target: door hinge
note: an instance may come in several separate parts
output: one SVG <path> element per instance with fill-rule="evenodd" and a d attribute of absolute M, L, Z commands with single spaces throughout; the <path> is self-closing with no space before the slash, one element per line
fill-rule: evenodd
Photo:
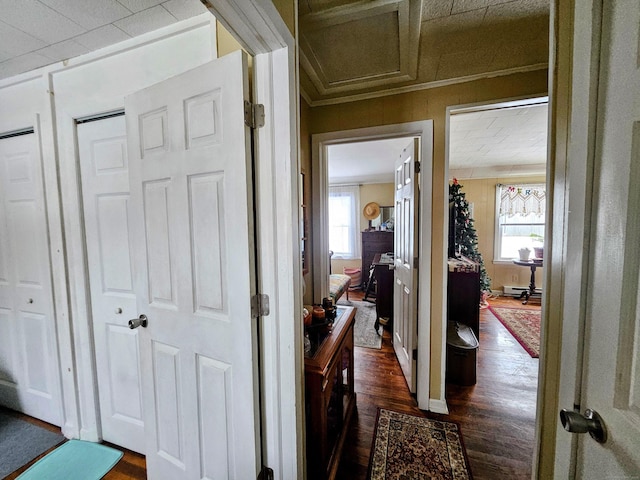
<path fill-rule="evenodd" d="M 257 478 L 259 480 L 273 480 L 274 478 L 274 474 L 273 469 L 269 468 L 270 467 L 263 466 L 262 469 Z"/>
<path fill-rule="evenodd" d="M 414 269 L 418 269 L 419 267 L 419 257 L 414 257 L 413 262 L 413 267 Z"/>
<path fill-rule="evenodd" d="M 421 162 L 419 161 L 415 161 L 414 166 L 414 172 L 416 173 L 420 173 L 421 169 Z"/>
<path fill-rule="evenodd" d="M 265 294 L 255 294 L 251 299 L 251 313 L 252 317 L 257 317 L 268 316 L 270 312 L 269 303 L 269 296 Z"/>
<path fill-rule="evenodd" d="M 417 349 L 413 349 L 412 354 L 412 359 L 416 361 L 417 361 L 418 357 L 418 351 Z"/>
<path fill-rule="evenodd" d="M 263 104 L 254 104 L 246 100 L 244 102 L 244 114 L 245 124 L 249 127 L 253 129 L 259 128 L 265 126 L 265 113 Z"/>

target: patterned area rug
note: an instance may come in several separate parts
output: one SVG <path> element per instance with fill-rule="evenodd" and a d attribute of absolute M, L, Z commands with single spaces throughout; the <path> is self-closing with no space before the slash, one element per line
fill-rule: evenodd
<path fill-rule="evenodd" d="M 445 480 L 465 480 L 472 479 L 457 423 L 438 421 L 379 408 L 370 463 L 370 480 L 414 480 L 422 479 Z"/>
<path fill-rule="evenodd" d="M 540 344 L 540 331 L 541 311 L 537 310 L 499 307 L 489 306 L 491 311 L 529 354 L 533 358 L 539 358 Z"/>
<path fill-rule="evenodd" d="M 378 334 L 374 328 L 376 317 L 376 307 L 374 303 L 359 301 L 349 301 L 344 299 L 340 299 L 337 305 L 352 306 L 357 308 L 355 319 L 354 332 L 354 345 L 360 347 L 380 349 L 382 344 L 382 337 Z"/>

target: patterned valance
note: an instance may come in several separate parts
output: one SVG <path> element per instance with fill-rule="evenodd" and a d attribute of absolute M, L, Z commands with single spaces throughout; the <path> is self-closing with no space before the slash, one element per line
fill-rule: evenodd
<path fill-rule="evenodd" d="M 498 184 L 500 208 L 499 213 L 508 217 L 519 215 L 525 216 L 531 214 L 540 215 L 544 215 L 545 211 L 546 197 L 546 186 L 543 184 L 534 184 L 504 185 Z"/>

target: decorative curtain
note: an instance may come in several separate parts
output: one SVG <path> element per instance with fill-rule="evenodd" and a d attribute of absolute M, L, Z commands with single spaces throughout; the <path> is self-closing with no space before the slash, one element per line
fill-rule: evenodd
<path fill-rule="evenodd" d="M 546 186 L 542 184 L 499 185 L 500 191 L 500 200 L 499 212 L 500 216 L 512 217 L 517 215 L 526 216 L 532 214 L 540 216 L 545 214 L 546 196 Z"/>
<path fill-rule="evenodd" d="M 359 216 L 360 212 L 359 191 L 359 186 L 355 185 L 348 186 L 329 186 L 329 248 L 334 251 L 335 257 L 350 258 L 360 258 L 361 254 L 361 249 L 358 235 L 359 229 Z"/>

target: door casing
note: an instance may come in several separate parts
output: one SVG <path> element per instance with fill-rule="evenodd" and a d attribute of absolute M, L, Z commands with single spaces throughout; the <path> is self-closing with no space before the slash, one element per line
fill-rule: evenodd
<path fill-rule="evenodd" d="M 430 399 L 429 393 L 430 365 L 430 326 L 426 323 L 430 317 L 431 303 L 431 243 L 433 136 L 433 120 L 414 122 L 341 131 L 312 135 L 313 205 L 313 216 L 315 225 L 328 225 L 328 181 L 327 146 L 366 140 L 376 140 L 405 137 L 419 137 L 421 150 L 420 199 L 419 252 L 429 252 L 429 255 L 419 255 L 418 271 L 428 273 L 420 276 L 418 288 L 418 347 L 418 355 L 416 377 L 427 380 L 417 383 L 417 398 L 419 408 L 439 413 L 448 413 L 444 399 L 444 389 L 442 399 Z M 327 230 L 315 228 L 313 233 L 314 301 L 320 303 L 322 298 L 328 296 L 329 288 L 329 257 L 324 253 L 329 251 Z M 420 325 L 420 318 L 425 323 Z"/>

